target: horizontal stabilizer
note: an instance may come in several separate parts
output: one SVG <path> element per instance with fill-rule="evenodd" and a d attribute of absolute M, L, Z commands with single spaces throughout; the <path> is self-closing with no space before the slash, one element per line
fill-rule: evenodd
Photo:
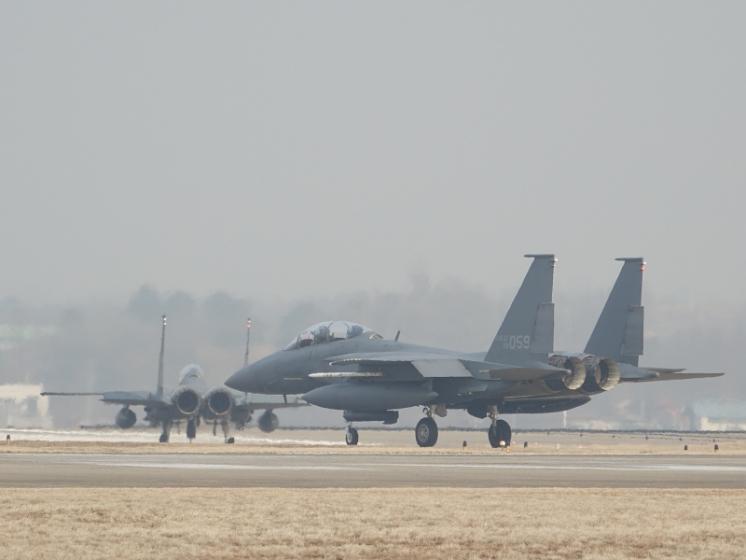
<path fill-rule="evenodd" d="M 110 391 L 106 392 L 44 392 L 40 394 L 43 396 L 99 396 L 103 402 L 111 404 L 152 406 L 159 406 L 167 404 L 162 398 L 159 398 L 149 392 L 141 391 Z"/>
<path fill-rule="evenodd" d="M 677 372 L 673 373 L 659 373 L 657 379 L 661 381 L 676 380 L 682 380 L 719 377 L 724 376 L 724 372 Z"/>
<path fill-rule="evenodd" d="M 677 373 L 685 371 L 686 368 L 662 368 L 645 366 L 644 369 L 647 370 L 652 371 L 656 373 Z"/>
<path fill-rule="evenodd" d="M 622 382 L 644 382 L 667 381 L 713 378 L 723 376 L 724 372 L 685 372 L 680 369 L 675 370 L 664 368 L 636 368 L 637 371 L 630 375 L 623 371 L 621 379 Z M 646 375 L 635 375 L 636 372 L 646 372 Z"/>

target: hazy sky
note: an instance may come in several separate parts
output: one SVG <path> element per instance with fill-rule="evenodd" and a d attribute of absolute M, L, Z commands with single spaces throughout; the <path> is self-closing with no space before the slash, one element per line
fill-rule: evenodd
<path fill-rule="evenodd" d="M 525 272 L 524 252 L 553 251 L 561 257 L 556 289 L 604 293 L 619 270 L 611 257 L 642 254 L 650 263 L 645 289 L 660 294 L 674 292 L 681 301 L 745 301 L 746 272 L 744 210 L 746 179 L 746 2 L 718 2 L 279 2 L 0 2 L 0 295 L 52 303 L 126 297 L 141 283 L 203 295 L 219 289 L 254 298 L 290 298 L 405 289 L 415 273 L 437 280 L 452 277 L 483 290 L 513 288 Z"/>

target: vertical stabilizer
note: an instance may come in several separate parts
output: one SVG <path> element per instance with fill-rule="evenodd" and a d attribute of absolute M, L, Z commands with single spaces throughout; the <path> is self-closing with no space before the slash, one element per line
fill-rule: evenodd
<path fill-rule="evenodd" d="M 524 256 L 533 259 L 528 271 L 485 358 L 486 361 L 513 364 L 518 364 L 538 360 L 544 360 L 553 349 L 554 337 L 554 305 L 552 301 L 553 277 L 556 260 L 554 254 L 532 254 Z"/>
<path fill-rule="evenodd" d="M 644 321 L 644 309 L 641 304 L 642 280 L 645 263 L 643 257 L 621 258 L 615 259 L 624 263 L 587 344 L 585 352 L 637 366 L 643 351 Z"/>
<path fill-rule="evenodd" d="M 164 393 L 164 361 L 165 339 L 165 335 L 167 320 L 165 313 L 162 317 L 162 324 L 160 348 L 158 370 L 156 394 L 158 398 L 162 398 Z"/>

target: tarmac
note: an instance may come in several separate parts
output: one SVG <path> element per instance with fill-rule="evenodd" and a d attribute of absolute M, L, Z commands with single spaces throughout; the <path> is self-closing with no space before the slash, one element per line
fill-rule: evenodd
<path fill-rule="evenodd" d="M 105 488 L 128 487 L 258 487 L 309 488 L 446 487 L 480 488 L 521 487 L 616 488 L 706 488 L 717 489 L 746 488 L 746 456 L 706 455 L 653 456 L 563 455 L 529 456 L 502 452 L 494 455 L 472 455 L 372 454 L 358 455 L 331 452 L 323 455 L 263 454 L 188 454 L 20 453 L 0 456 L 0 487 L 90 487 Z"/>

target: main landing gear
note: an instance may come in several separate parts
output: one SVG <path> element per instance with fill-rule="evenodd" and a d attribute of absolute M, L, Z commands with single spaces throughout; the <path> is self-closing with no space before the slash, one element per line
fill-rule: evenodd
<path fill-rule="evenodd" d="M 358 444 L 359 438 L 358 430 L 351 426 L 348 426 L 345 435 L 345 441 L 348 446 L 355 446 Z"/>
<path fill-rule="evenodd" d="M 164 420 L 162 424 L 162 432 L 159 438 L 159 443 L 168 443 L 170 438 L 170 434 L 172 423 L 170 420 Z"/>
<path fill-rule="evenodd" d="M 491 424 L 488 430 L 488 437 L 490 445 L 494 448 L 506 448 L 510 447 L 512 435 L 512 431 L 510 425 L 505 420 L 497 419 L 497 412 L 496 407 L 492 407 L 489 413 Z"/>
<path fill-rule="evenodd" d="M 190 442 L 196 438 L 197 428 L 197 421 L 193 418 L 189 418 L 187 422 L 186 433 L 187 437 Z"/>
<path fill-rule="evenodd" d="M 432 411 L 429 407 L 425 409 L 426 416 L 417 423 L 415 430 L 415 436 L 417 444 L 421 447 L 432 447 L 437 443 L 438 435 L 438 425 L 432 417 Z"/>
<path fill-rule="evenodd" d="M 224 435 L 224 440 L 226 444 L 235 444 L 235 439 L 230 433 L 231 429 L 230 422 L 225 418 L 219 421 Z M 213 435 L 217 435 L 217 429 L 218 421 L 215 421 L 213 425 Z"/>

